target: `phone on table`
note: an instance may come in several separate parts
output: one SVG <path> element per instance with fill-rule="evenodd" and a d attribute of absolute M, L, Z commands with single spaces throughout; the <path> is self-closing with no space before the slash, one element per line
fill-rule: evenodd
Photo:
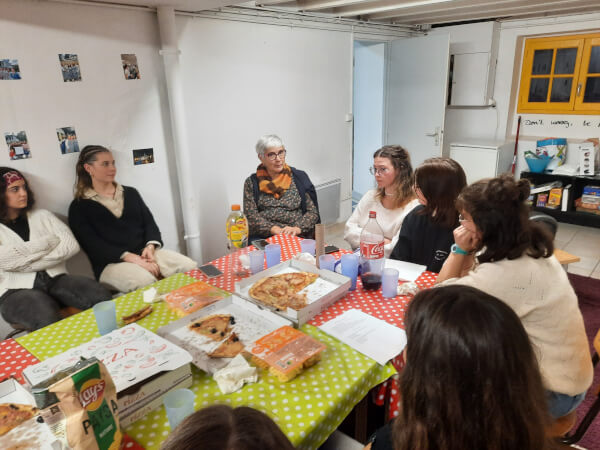
<path fill-rule="evenodd" d="M 324 252 L 326 254 L 334 253 L 340 250 L 339 249 L 339 248 L 333 245 L 327 245 L 326 247 L 325 245 Z"/>
<path fill-rule="evenodd" d="M 259 240 L 254 240 L 250 243 L 260 250 L 264 250 L 264 248 L 270 243 L 264 239 L 257 239 Z"/>
<path fill-rule="evenodd" d="M 211 278 L 219 276 L 223 274 L 223 272 L 221 271 L 215 266 L 211 264 L 207 264 L 207 265 L 200 266 L 198 269 L 204 273 L 208 278 Z"/>

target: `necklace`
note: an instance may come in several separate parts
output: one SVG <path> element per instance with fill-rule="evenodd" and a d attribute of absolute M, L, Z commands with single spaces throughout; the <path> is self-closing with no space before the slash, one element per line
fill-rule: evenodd
<path fill-rule="evenodd" d="M 384 195 L 387 196 L 391 197 L 395 196 L 395 194 L 391 194 L 386 192 L 384 188 Z"/>

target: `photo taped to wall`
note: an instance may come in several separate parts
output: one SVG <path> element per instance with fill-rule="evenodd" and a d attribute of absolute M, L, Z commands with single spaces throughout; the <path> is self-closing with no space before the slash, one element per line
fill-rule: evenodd
<path fill-rule="evenodd" d="M 122 65 L 124 73 L 125 79 L 128 80 L 140 79 L 141 78 L 137 61 L 137 56 L 134 54 L 121 54 Z"/>
<path fill-rule="evenodd" d="M 133 150 L 133 159 L 134 165 L 150 164 L 154 163 L 154 159 L 153 148 L 147 148 L 145 149 L 141 149 Z"/>
<path fill-rule="evenodd" d="M 20 80 L 21 78 L 19 65 L 17 59 L 0 59 L 0 80 Z"/>
<path fill-rule="evenodd" d="M 58 139 L 61 152 L 61 154 L 75 153 L 80 151 L 75 130 L 73 127 L 64 127 L 56 129 Z"/>
<path fill-rule="evenodd" d="M 25 131 L 20 131 L 18 132 L 8 132 L 4 133 L 5 139 L 8 146 L 10 160 L 14 160 L 25 159 L 31 158 L 31 154 L 30 149 Z"/>
<path fill-rule="evenodd" d="M 69 82 L 80 81 L 82 80 L 80 68 L 78 60 L 78 56 L 75 54 L 59 54 L 59 60 L 61 65 L 61 69 L 64 82 Z"/>

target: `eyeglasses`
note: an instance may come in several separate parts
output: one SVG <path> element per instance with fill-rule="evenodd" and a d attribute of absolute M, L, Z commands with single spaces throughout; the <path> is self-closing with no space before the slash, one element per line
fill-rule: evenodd
<path fill-rule="evenodd" d="M 284 149 L 276 153 L 274 152 L 267 153 L 265 156 L 271 161 L 275 161 L 277 158 L 281 159 L 281 160 L 285 158 L 286 152 L 286 150 Z"/>
<path fill-rule="evenodd" d="M 375 175 L 385 175 L 390 172 L 390 169 L 384 167 L 382 168 L 369 167 L 369 173 L 370 171 L 371 175 L 377 176 Z"/>

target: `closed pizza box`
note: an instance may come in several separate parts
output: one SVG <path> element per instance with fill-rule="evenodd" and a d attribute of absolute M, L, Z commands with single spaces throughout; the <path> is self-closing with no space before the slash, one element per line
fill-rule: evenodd
<path fill-rule="evenodd" d="M 62 448 L 61 444 L 52 433 L 46 424 L 38 421 L 36 416 L 9 431 L 0 437 L 0 449 L 7 449 L 13 448 L 18 449 L 34 449 L 57 450 Z M 21 385 L 12 378 L 0 383 L 0 404 L 6 404 L 6 403 L 36 406 L 36 403 L 32 395 Z"/>
<path fill-rule="evenodd" d="M 291 259 L 235 283 L 235 293 L 241 297 L 263 308 L 268 309 L 292 322 L 296 326 L 301 326 L 346 295 L 351 285 L 351 281 L 349 277 L 327 270 L 322 270 L 311 264 Z M 299 310 L 288 308 L 284 311 L 262 303 L 249 295 L 250 288 L 262 278 L 290 272 L 310 272 L 320 275 L 314 282 L 299 292 L 301 294 L 306 293 L 307 306 Z"/>
<path fill-rule="evenodd" d="M 275 314 L 266 308 L 262 308 L 235 295 L 231 295 L 220 301 L 196 311 L 178 320 L 158 329 L 157 333 L 161 336 L 188 351 L 192 356 L 194 365 L 207 373 L 211 374 L 224 367 L 230 362 L 232 358 L 216 358 L 208 355 L 226 340 L 228 336 L 224 336 L 222 340 L 214 341 L 190 329 L 189 325 L 201 318 L 219 314 L 228 314 L 234 318 L 234 324 L 230 326 L 232 332 L 235 332 L 239 339 L 246 348 L 250 348 L 257 339 L 285 325 L 291 325 L 290 321 Z"/>
<path fill-rule="evenodd" d="M 33 386 L 50 378 L 57 372 L 72 366 L 82 358 L 96 357 L 104 363 L 115 384 L 120 413 L 130 414 L 145 405 L 150 401 L 190 373 L 190 364 L 192 357 L 189 353 L 145 328 L 133 323 L 116 330 L 104 336 L 95 339 L 25 369 L 22 376 Z"/>

